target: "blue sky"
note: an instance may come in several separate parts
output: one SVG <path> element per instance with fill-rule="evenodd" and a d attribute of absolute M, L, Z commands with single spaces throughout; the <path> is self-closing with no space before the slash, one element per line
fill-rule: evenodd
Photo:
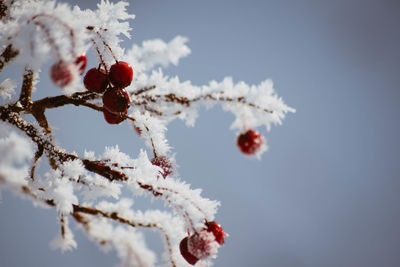
<path fill-rule="evenodd" d="M 215 261 L 215 266 L 260 266 L 283 267 L 338 266 L 399 266 L 400 224 L 399 136 L 400 32 L 400 3 L 396 1 L 233 1 L 141 0 L 132 2 L 130 9 L 135 15 L 133 39 L 126 42 L 126 47 L 150 38 L 172 39 L 176 35 L 187 35 L 192 53 L 188 58 L 183 59 L 178 67 L 169 67 L 168 73 L 200 85 L 213 79 L 220 80 L 227 75 L 254 85 L 267 78 L 273 79 L 278 94 L 291 106 L 297 109 L 297 113 L 289 115 L 282 125 L 265 134 L 270 148 L 261 161 L 245 158 L 235 146 L 235 134 L 228 128 L 234 117 L 218 108 L 201 112 L 195 128 L 186 128 L 181 121 L 172 123 L 168 131 L 168 138 L 174 149 L 182 178 L 197 188 L 203 188 L 203 195 L 223 203 L 216 218 L 230 235 Z M 78 250 L 62 254 L 49 248 L 49 241 L 59 232 L 55 211 L 36 209 L 28 202 L 4 191 L 0 208 L 0 259 L 4 266 L 111 266 L 117 262 L 115 254 L 103 254 L 77 230 Z M 109 126 L 93 112 L 81 109 L 79 115 L 73 107 L 49 112 L 49 119 L 56 128 L 59 143 L 68 149 L 82 153 L 84 148 L 100 152 L 105 145 L 119 144 L 121 150 L 135 155 L 143 145 L 127 125 Z M 149 233 L 150 247 L 161 249 L 161 240 L 156 233 Z M 56 88 L 44 86 L 36 96 L 45 95 Z M 149 205 L 147 200 L 135 199 L 139 205 Z M 86 8 L 94 5 L 95 1 L 86 1 Z M 0 73 L 1 81 L 10 72 Z M 88 119 L 93 123 L 87 128 Z"/>

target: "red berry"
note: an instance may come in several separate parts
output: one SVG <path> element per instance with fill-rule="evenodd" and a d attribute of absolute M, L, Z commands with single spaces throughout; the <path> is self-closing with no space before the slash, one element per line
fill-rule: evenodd
<path fill-rule="evenodd" d="M 98 92 L 99 93 L 103 92 L 106 88 L 108 84 L 108 78 L 106 73 L 103 69 L 93 68 L 92 67 L 85 75 L 83 80 L 85 88 L 89 90 L 90 91 Z"/>
<path fill-rule="evenodd" d="M 50 72 L 50 76 L 53 82 L 53 83 L 62 88 L 68 85 L 72 82 L 74 78 L 70 68 L 70 64 L 67 63 L 63 61 L 59 61 L 51 66 Z"/>
<path fill-rule="evenodd" d="M 130 85 L 133 79 L 133 71 L 132 67 L 126 62 L 120 61 L 111 66 L 109 74 L 109 77 L 111 82 L 114 86 L 122 88 Z"/>
<path fill-rule="evenodd" d="M 105 92 L 102 99 L 105 110 L 103 113 L 105 118 L 108 123 L 113 124 L 117 124 L 126 119 L 123 115 L 127 114 L 130 102 L 129 96 L 125 89 L 121 88 L 112 88 Z"/>
<path fill-rule="evenodd" d="M 216 241 L 221 245 L 224 244 L 224 238 L 226 237 L 226 233 L 224 232 L 222 227 L 221 226 L 221 225 L 216 222 L 212 221 L 213 222 L 208 222 L 206 223 L 207 229 L 208 232 L 212 232 L 214 236 Z"/>
<path fill-rule="evenodd" d="M 216 254 L 219 245 L 216 241 L 214 234 L 205 229 L 203 230 L 183 239 L 180 244 L 180 250 L 183 257 L 191 264 L 195 264 L 199 260 L 204 259 Z"/>
<path fill-rule="evenodd" d="M 163 169 L 163 173 L 162 174 L 165 179 L 169 174 L 170 174 L 173 172 L 172 165 L 169 159 L 165 156 L 160 156 L 153 158 L 151 161 L 152 164 L 162 168 Z"/>
<path fill-rule="evenodd" d="M 194 256 L 199 259 L 203 259 L 215 254 L 216 253 L 219 246 L 215 240 L 215 238 L 213 234 L 205 230 L 203 230 L 199 232 L 194 234 L 188 238 L 187 245 L 189 253 L 190 253 Z"/>
<path fill-rule="evenodd" d="M 78 71 L 81 76 L 83 74 L 87 64 L 87 59 L 85 55 L 83 54 L 76 58 L 78 59 L 75 60 L 75 64 L 78 68 Z"/>
<path fill-rule="evenodd" d="M 188 251 L 188 237 L 185 237 L 180 243 L 180 250 L 181 254 L 189 264 L 194 265 L 199 259 L 193 255 Z"/>
<path fill-rule="evenodd" d="M 246 132 L 241 134 L 237 137 L 237 144 L 242 153 L 250 155 L 254 154 L 261 148 L 263 141 L 263 139 L 260 133 L 254 130 L 251 129 Z"/>
<path fill-rule="evenodd" d="M 121 88 L 117 88 L 115 87 L 106 91 L 103 96 L 103 103 L 104 105 L 109 111 L 114 112 L 123 112 L 129 107 L 130 103 L 130 99 L 128 94 L 125 89 Z"/>
<path fill-rule="evenodd" d="M 108 112 L 106 109 L 103 113 L 105 120 L 110 124 L 118 124 L 125 120 L 125 117 L 120 115 L 116 115 L 116 114 Z M 122 114 L 127 114 L 127 110 Z"/>

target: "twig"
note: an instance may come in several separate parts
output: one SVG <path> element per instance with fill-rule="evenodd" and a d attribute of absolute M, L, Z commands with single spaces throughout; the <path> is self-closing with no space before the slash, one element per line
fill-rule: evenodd
<path fill-rule="evenodd" d="M 0 56 L 0 72 L 3 70 L 4 66 L 15 58 L 19 53 L 19 51 L 15 50 L 14 49 L 11 44 L 7 46 Z"/>
<path fill-rule="evenodd" d="M 36 180 L 35 179 L 35 172 L 37 165 L 38 160 L 40 159 L 43 154 L 44 150 L 43 147 L 38 145 L 38 148 L 35 154 L 34 158 L 30 172 L 30 176 L 32 181 Z"/>
<path fill-rule="evenodd" d="M 162 95 L 159 94 L 153 95 L 146 95 L 140 96 L 149 102 L 155 103 L 163 100 L 168 103 L 176 103 L 184 106 L 189 107 L 191 103 L 207 99 L 215 101 L 226 102 L 238 102 L 263 111 L 272 115 L 273 111 L 255 104 L 247 101 L 244 97 L 235 97 L 235 98 L 219 96 L 215 96 L 208 94 L 191 99 L 184 97 L 179 97 L 172 93 L 168 94 Z"/>
<path fill-rule="evenodd" d="M 0 3 L 0 19 L 1 19 L 6 16 L 6 13 L 8 9 L 7 5 L 6 5 L 4 0 L 1 0 Z"/>
<path fill-rule="evenodd" d="M 89 100 L 92 100 L 97 99 L 101 97 L 101 95 L 93 92 L 85 91 L 87 92 L 81 92 L 75 93 L 69 96 L 67 95 L 62 95 L 51 97 L 47 97 L 33 102 L 33 106 L 39 106 L 45 109 L 57 108 L 65 105 L 72 104 L 77 106 L 82 104 Z"/>
<path fill-rule="evenodd" d="M 27 108 L 28 106 L 32 104 L 31 97 L 32 92 L 33 88 L 33 82 L 34 74 L 32 70 L 26 67 L 23 76 L 23 81 L 19 99 L 19 101 L 23 108 Z"/>
<path fill-rule="evenodd" d="M 86 231 L 88 232 L 90 231 L 89 224 L 88 220 L 81 215 L 84 214 L 94 216 L 98 216 L 116 221 L 128 225 L 132 227 L 153 228 L 157 228 L 163 235 L 166 241 L 168 248 L 168 250 L 170 257 L 171 266 L 176 267 L 176 264 L 173 258 L 172 245 L 171 245 L 169 236 L 162 226 L 157 223 L 145 223 L 133 221 L 125 218 L 121 216 L 116 212 L 106 212 L 99 209 L 81 205 L 73 204 L 73 210 L 70 215 L 79 223 L 83 225 Z M 31 190 L 28 186 L 21 186 L 21 192 L 35 199 L 36 200 L 40 200 Z M 65 224 L 66 220 L 65 216 L 61 216 L 60 220 L 61 226 L 61 234 L 64 239 L 65 233 Z M 55 207 L 55 202 L 51 199 L 47 200 L 41 200 L 45 204 L 52 207 Z M 108 241 L 104 240 L 98 240 L 100 244 L 104 244 Z M 0 179 L 0 182 L 6 182 L 5 179 Z"/>
<path fill-rule="evenodd" d="M 145 87 L 141 89 L 140 89 L 137 91 L 133 93 L 133 95 L 137 95 L 135 96 L 142 94 L 142 93 L 150 91 L 156 88 L 156 85 L 154 85 L 149 87 Z"/>
<path fill-rule="evenodd" d="M 7 108 L 0 106 L 0 119 L 11 124 L 25 133 L 38 147 L 42 146 L 48 158 L 50 158 L 60 163 L 67 162 L 65 161 L 80 159 L 84 165 L 86 169 L 90 171 L 98 174 L 104 177 L 110 181 L 116 180 L 121 181 L 125 181 L 129 179 L 124 173 L 111 169 L 110 167 L 103 164 L 99 164 L 98 162 L 85 159 L 82 159 L 75 155 L 66 153 L 57 147 L 52 143 L 50 138 L 41 132 L 28 122 L 22 119 L 17 113 L 9 111 Z"/>
<path fill-rule="evenodd" d="M 150 135 L 150 131 L 148 127 L 145 125 L 144 126 L 149 136 L 153 152 L 154 158 L 157 158 L 157 154 L 155 146 L 153 139 Z"/>

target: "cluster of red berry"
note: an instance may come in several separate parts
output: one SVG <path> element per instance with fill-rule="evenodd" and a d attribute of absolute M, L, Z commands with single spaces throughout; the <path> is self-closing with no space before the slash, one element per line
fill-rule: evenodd
<path fill-rule="evenodd" d="M 112 65 L 109 71 L 100 68 L 92 68 L 85 74 L 83 82 L 85 87 L 87 90 L 99 93 L 104 93 L 102 98 L 103 102 L 104 111 L 103 113 L 106 121 L 111 124 L 117 124 L 125 120 L 130 103 L 130 99 L 128 94 L 124 88 L 130 85 L 133 79 L 133 68 L 127 63 L 122 61 L 118 61 Z M 73 75 L 71 69 L 74 67 L 78 69 L 79 74 L 83 74 L 87 64 L 87 59 L 85 55 L 81 55 L 75 60 L 74 65 L 63 61 L 59 61 L 52 66 L 50 70 L 50 76 L 53 82 L 58 86 L 62 88 L 71 84 L 73 80 Z"/>
<path fill-rule="evenodd" d="M 104 93 L 102 98 L 104 110 L 103 112 L 105 120 L 110 124 L 117 124 L 125 120 L 130 103 L 130 99 L 128 94 L 124 88 L 131 84 L 133 77 L 133 69 L 128 63 L 121 61 L 117 62 L 111 66 L 109 72 L 99 67 L 90 69 L 86 74 L 83 81 L 85 88 L 91 91 L 99 93 Z"/>
<path fill-rule="evenodd" d="M 206 258 L 212 255 L 215 249 L 216 244 L 213 242 L 216 242 L 220 245 L 224 244 L 224 240 L 227 235 L 226 234 L 220 224 L 214 221 L 205 223 L 206 228 L 201 231 L 194 234 L 190 236 L 185 237 L 180 243 L 180 251 L 182 255 L 188 263 L 194 265 L 198 260 Z"/>

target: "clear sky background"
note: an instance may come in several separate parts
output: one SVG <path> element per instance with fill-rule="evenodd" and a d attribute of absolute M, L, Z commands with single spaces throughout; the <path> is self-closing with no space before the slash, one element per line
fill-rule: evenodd
<path fill-rule="evenodd" d="M 234 117 L 218 108 L 201 112 L 195 128 L 186 128 L 181 121 L 171 123 L 167 136 L 174 149 L 182 178 L 197 188 L 204 188 L 203 196 L 222 201 L 216 218 L 230 235 L 214 262 L 216 266 L 325 267 L 377 267 L 400 267 L 400 176 L 400 126 L 399 122 L 400 108 L 400 2 L 395 0 L 284 1 L 180 0 L 131 0 L 130 10 L 138 16 L 133 24 L 133 38 L 125 43 L 126 48 L 145 39 L 159 38 L 168 41 L 177 35 L 187 36 L 193 53 L 176 67 L 170 67 L 167 72 L 199 85 L 228 76 L 256 85 L 266 78 L 272 78 L 278 93 L 298 113 L 289 115 L 282 126 L 275 127 L 266 135 L 270 148 L 261 161 L 248 159 L 239 152 L 235 145 L 235 133 L 228 129 Z M 8 192 L 3 192 L 0 207 L 0 267 L 33 266 L 52 267 L 91 266 L 102 267 L 114 266 L 117 261 L 115 253 L 104 254 L 79 231 L 75 231 L 79 249 L 64 254 L 49 249 L 49 243 L 59 231 L 55 211 L 33 208 L 29 201 L 19 199 Z M 106 145 L 119 144 L 121 150 L 134 156 L 144 146 L 128 124 L 112 126 L 105 123 L 101 114 L 82 108 L 67 107 L 47 112 L 60 145 L 81 154 L 85 148 L 100 153 Z M 42 69 L 43 78 L 35 97 L 60 94 L 59 90 L 48 83 L 47 69 Z M 161 250 L 161 240 L 157 233 L 149 233 L 149 246 Z M 86 8 L 93 7 L 96 1 L 76 1 Z M 1 79 L 15 75 L 10 69 L 0 74 Z M 149 205 L 148 199 L 136 199 L 139 206 Z M 91 56 L 90 65 L 96 64 Z"/>

